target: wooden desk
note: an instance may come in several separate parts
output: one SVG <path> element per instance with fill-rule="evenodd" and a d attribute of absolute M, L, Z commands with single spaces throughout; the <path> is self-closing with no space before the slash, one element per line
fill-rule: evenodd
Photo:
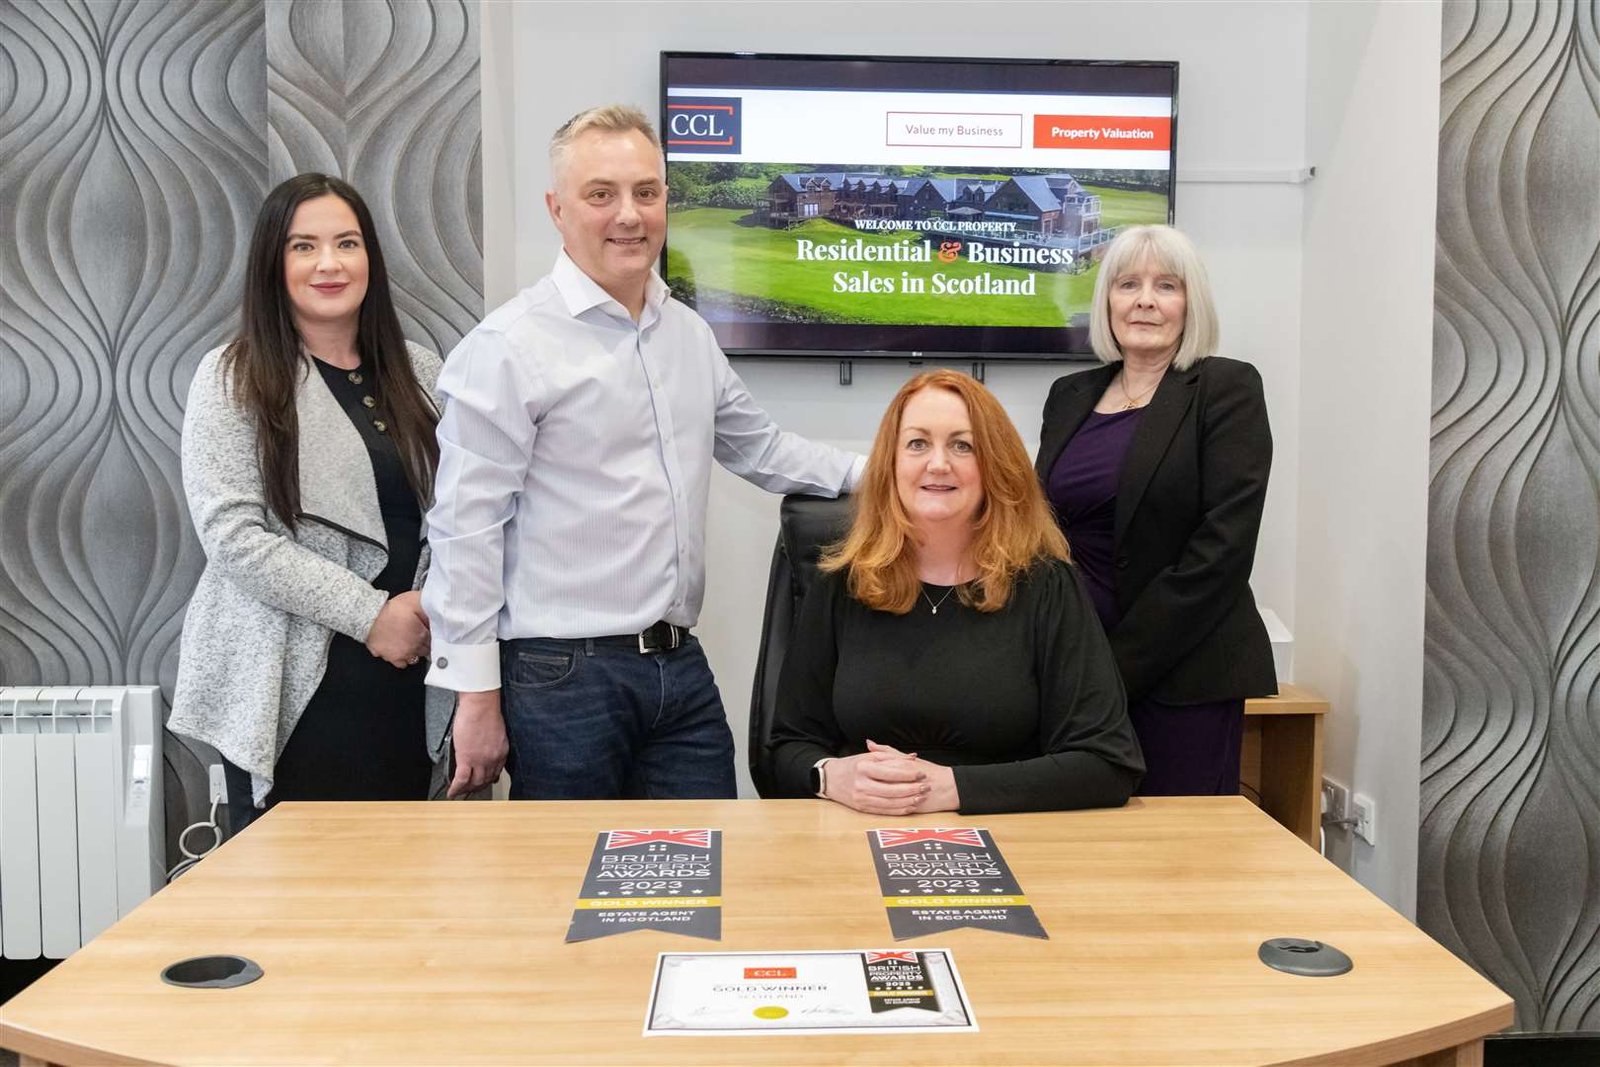
<path fill-rule="evenodd" d="M 640 1037 L 657 951 L 867 948 L 891 943 L 863 831 L 886 823 L 819 800 L 506 804 L 284 804 L 11 1001 L 0 1015 L 0 1044 L 37 1058 L 68 1063 L 294 1064 L 316 1062 L 379 1064 L 1045 1064 L 1102 1065 L 1313 1064 L 1481 1064 L 1481 1037 L 1512 1022 L 1512 1001 L 1240 797 L 1136 800 L 1121 810 L 929 821 L 990 827 L 1052 938 L 1047 942 L 968 929 L 902 943 L 952 949 L 982 1030 L 968 1035 Z M 699 827 L 724 829 L 724 938 L 719 944 L 647 930 L 569 945 L 562 938 L 597 829 Z M 1353 955 L 1355 971 L 1336 978 L 1291 977 L 1256 961 L 1259 941 L 1284 934 L 1325 939 Z M 266 969 L 261 981 L 233 990 L 182 990 L 161 984 L 158 971 L 178 958 L 223 951 L 247 955 Z"/>
<path fill-rule="evenodd" d="M 1241 758 L 1241 790 L 1275 819 L 1320 852 L 1320 800 L 1322 771 L 1323 719 L 1329 708 L 1328 702 L 1308 689 L 1284 682 L 1277 696 L 1247 700 Z"/>

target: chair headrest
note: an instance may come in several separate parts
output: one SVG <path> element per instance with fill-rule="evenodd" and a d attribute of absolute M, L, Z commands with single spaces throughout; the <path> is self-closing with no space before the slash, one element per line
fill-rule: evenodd
<path fill-rule="evenodd" d="M 797 604 L 814 579 L 822 548 L 841 540 L 849 529 L 852 513 L 852 503 L 849 497 L 830 499 L 812 496 L 790 495 L 783 499 L 780 510 L 780 536 L 785 554 L 790 560 L 794 599 Z"/>

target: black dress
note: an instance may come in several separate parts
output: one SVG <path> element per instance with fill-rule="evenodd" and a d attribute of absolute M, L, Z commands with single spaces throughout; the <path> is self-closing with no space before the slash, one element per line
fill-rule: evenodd
<path fill-rule="evenodd" d="M 861 753 L 868 738 L 953 768 L 963 814 L 1068 809 L 1122 804 L 1144 770 L 1115 663 L 1092 607 L 1068 564 L 1048 561 L 1019 576 L 1007 606 L 988 614 L 962 604 L 950 587 L 924 586 L 925 596 L 906 616 L 872 610 L 849 595 L 844 574 L 820 575 L 806 595 L 783 665 L 772 734 L 775 796 L 810 796 L 809 771 L 818 758 Z"/>
<path fill-rule="evenodd" d="M 326 670 L 275 765 L 273 787 L 263 807 L 285 800 L 426 800 L 433 767 L 426 754 L 424 692 L 427 657 L 403 671 L 374 656 L 362 642 L 336 632 L 330 640 Z M 389 553 L 387 565 L 371 584 L 392 596 L 412 590 L 421 549 L 422 513 L 376 397 L 375 383 L 364 365 L 350 372 L 313 358 L 312 362 L 362 438 L 371 461 Z M 249 804 L 249 774 L 228 764 L 229 808 L 247 821 L 259 812 L 240 812 L 240 801 Z"/>
<path fill-rule="evenodd" d="M 1114 633 L 1121 616 L 1116 604 L 1116 551 L 1114 531 L 1118 492 L 1126 458 L 1146 409 L 1108 413 L 1091 412 L 1062 451 L 1047 479 L 1046 492 L 1070 545 L 1075 562 L 1107 633 Z M 1140 795 L 1236 795 L 1239 791 L 1244 699 L 1240 698 L 1169 705 L 1147 694 L 1129 700 L 1128 712 L 1138 736 L 1146 764 Z"/>

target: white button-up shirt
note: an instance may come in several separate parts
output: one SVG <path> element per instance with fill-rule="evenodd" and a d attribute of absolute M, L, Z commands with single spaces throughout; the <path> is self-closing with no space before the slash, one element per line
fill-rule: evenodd
<path fill-rule="evenodd" d="M 749 395 L 702 319 L 673 298 L 653 273 L 639 322 L 561 252 L 551 273 L 491 313 L 448 357 L 438 383 L 446 404 L 438 429 L 440 452 L 434 503 L 426 518 L 432 562 L 421 599 L 432 627 L 432 663 L 426 683 L 463 692 L 500 687 L 499 640 L 528 637 L 578 638 L 638 632 L 659 620 L 692 627 L 697 621 L 704 594 L 706 513 L 712 460 L 768 491 L 835 495 L 858 481 L 864 458 L 781 431 Z"/>

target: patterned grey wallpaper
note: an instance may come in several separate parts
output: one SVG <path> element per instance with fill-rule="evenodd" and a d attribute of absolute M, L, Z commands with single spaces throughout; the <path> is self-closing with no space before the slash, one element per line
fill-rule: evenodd
<path fill-rule="evenodd" d="M 1421 824 L 1418 915 L 1422 926 L 1516 998 L 1519 1030 L 1600 1030 L 1600 37 L 1595 0 L 1462 0 L 1444 5 Z"/>
<path fill-rule="evenodd" d="M 478 0 L 452 0 L 331 3 L 309 0 L 266 0 L 266 38 L 269 183 L 309 170 L 339 174 L 355 184 L 373 211 L 399 312 L 407 337 L 444 355 L 483 315 Z"/>
<path fill-rule="evenodd" d="M 183 501 L 177 458 L 184 397 L 198 357 L 232 335 L 249 231 L 264 191 L 297 170 L 317 168 L 343 175 L 364 192 L 376 215 L 407 336 L 445 353 L 482 314 L 478 0 L 361 0 L 230 0 L 0 0 L 0 422 L 0 684 L 161 683 L 171 695 L 184 605 L 202 564 Z M 168 735 L 167 811 L 175 828 L 202 808 L 207 754 Z"/>

